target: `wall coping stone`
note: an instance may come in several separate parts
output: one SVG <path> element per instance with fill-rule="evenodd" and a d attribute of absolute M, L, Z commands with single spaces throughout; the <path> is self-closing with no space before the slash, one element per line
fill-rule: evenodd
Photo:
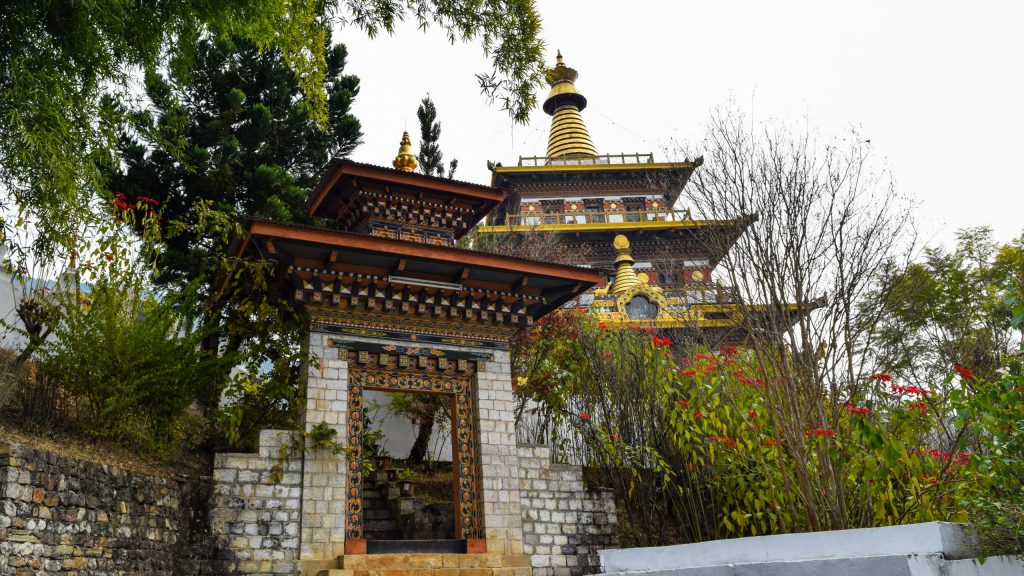
<path fill-rule="evenodd" d="M 604 550 L 600 552 L 602 571 L 606 573 L 656 571 L 743 564 L 784 562 L 905 555 L 940 555 L 948 560 L 975 558 L 980 554 L 980 545 L 974 528 L 968 524 L 933 522 L 898 526 L 738 538 L 671 546 Z"/>

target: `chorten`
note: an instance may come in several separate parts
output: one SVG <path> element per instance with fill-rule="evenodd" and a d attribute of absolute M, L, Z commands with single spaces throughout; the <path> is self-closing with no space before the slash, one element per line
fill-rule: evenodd
<path fill-rule="evenodd" d="M 566 66 L 559 50 L 555 68 L 548 71 L 546 77 L 551 89 L 543 105 L 543 110 L 552 117 L 547 154 L 549 159 L 568 158 L 595 158 L 597 153 L 580 113 L 587 105 L 587 100 L 576 88 L 574 83 L 579 75 L 575 69 Z"/>

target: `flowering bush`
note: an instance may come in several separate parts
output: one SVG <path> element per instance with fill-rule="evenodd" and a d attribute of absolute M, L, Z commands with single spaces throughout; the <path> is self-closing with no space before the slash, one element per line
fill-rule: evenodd
<path fill-rule="evenodd" d="M 928 388 L 903 384 L 887 373 L 867 374 L 848 387 L 835 389 L 798 387 L 788 380 L 795 376 L 771 368 L 783 363 L 731 345 L 681 354 L 671 341 L 648 330 L 620 330 L 601 324 L 585 314 L 566 313 L 540 324 L 532 348 L 520 349 L 517 378 L 521 402 L 550 417 L 546 430 L 565 460 L 588 464 L 603 484 L 614 489 L 619 500 L 625 543 L 638 545 L 799 531 L 875 526 L 938 520 L 969 521 L 981 507 L 968 501 L 993 492 L 979 481 L 979 474 L 1000 477 L 1006 459 L 991 459 L 997 438 L 1020 452 L 1020 427 L 1006 426 L 1007 418 L 1020 418 L 1020 403 L 1005 394 L 1019 394 L 1024 387 L 984 386 L 965 367 L 949 367 L 947 379 Z M 1006 415 L 985 426 L 970 407 L 981 402 L 1005 407 Z M 935 431 L 951 430 L 953 443 Z"/>

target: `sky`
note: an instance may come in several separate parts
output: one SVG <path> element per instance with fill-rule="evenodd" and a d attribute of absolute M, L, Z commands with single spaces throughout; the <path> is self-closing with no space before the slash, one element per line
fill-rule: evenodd
<path fill-rule="evenodd" d="M 871 145 L 876 164 L 893 172 L 900 193 L 912 196 L 922 241 L 951 247 L 959 227 L 990 226 L 997 241 L 1008 241 L 1024 232 L 1024 188 L 1017 172 L 1024 163 L 1024 32 L 1024 2 L 812 1 L 680 1 L 538 0 L 550 65 L 560 49 L 567 65 L 578 70 L 577 88 L 590 103 L 582 114 L 599 153 L 654 152 L 658 161 L 673 161 L 678 141 L 698 145 L 711 110 L 732 100 L 757 122 L 769 119 L 808 125 L 823 137 L 839 136 L 854 127 Z M 353 160 L 390 166 L 404 129 L 409 131 L 417 150 L 419 127 L 415 112 L 422 97 L 431 94 L 442 126 L 441 147 L 446 159 L 458 158 L 457 179 L 489 184 L 487 159 L 513 165 L 520 156 L 545 155 L 550 118 L 537 107 L 526 125 L 515 125 L 504 111 L 481 95 L 475 74 L 491 68 L 478 43 L 449 43 L 438 28 L 422 32 L 409 22 L 392 35 L 370 39 L 354 28 L 338 27 L 333 38 L 349 46 L 348 72 L 361 77 L 361 91 L 353 107 L 366 135 Z"/>

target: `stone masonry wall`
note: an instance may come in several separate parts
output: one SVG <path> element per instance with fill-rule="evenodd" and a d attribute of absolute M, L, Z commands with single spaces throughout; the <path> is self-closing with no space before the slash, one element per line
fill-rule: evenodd
<path fill-rule="evenodd" d="M 514 411 L 514 395 L 512 389 L 510 359 L 508 351 L 495 350 L 494 361 L 483 363 L 477 374 L 479 426 L 479 438 L 481 454 L 482 495 L 484 510 L 484 523 L 489 552 L 510 555 L 524 554 L 521 503 L 519 494 L 520 482 L 519 458 L 516 445 Z"/>
<path fill-rule="evenodd" d="M 576 576 L 598 572 L 600 567 L 597 550 L 618 546 L 614 497 L 609 490 L 587 491 L 582 480 L 582 469 L 578 466 L 551 463 L 549 446 L 520 444 L 518 448 L 523 535 L 525 551 L 532 556 L 534 576 Z"/>
<path fill-rule="evenodd" d="M 181 477 L 158 477 L 123 470 L 116 466 L 86 462 L 17 444 L 0 443 L 0 576 L 59 574 L 178 576 L 211 574 L 209 560 L 214 554 L 206 530 L 205 504 L 209 494 L 209 482 Z"/>
<path fill-rule="evenodd" d="M 282 461 L 279 456 L 280 446 L 291 439 L 291 432 L 276 430 L 265 430 L 260 433 L 259 450 L 257 454 L 235 453 L 217 454 L 215 458 L 213 497 L 210 504 L 210 527 L 219 547 L 218 568 L 224 572 L 257 575 L 294 574 L 298 568 L 300 523 L 302 488 L 302 461 L 297 458 Z M 275 466 L 280 466 L 280 481 L 274 482 L 272 478 Z"/>

